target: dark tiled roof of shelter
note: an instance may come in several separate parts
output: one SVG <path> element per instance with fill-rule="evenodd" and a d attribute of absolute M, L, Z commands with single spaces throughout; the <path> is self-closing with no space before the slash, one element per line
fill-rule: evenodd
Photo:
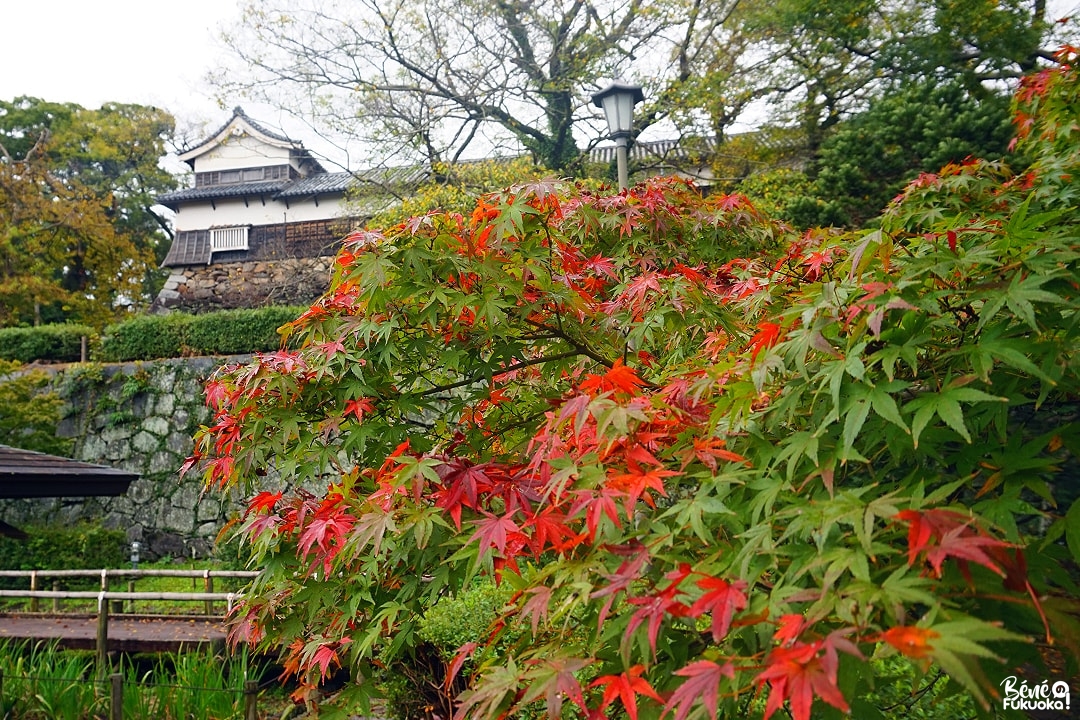
<path fill-rule="evenodd" d="M 138 474 L 111 467 L 82 462 L 52 455 L 0 445 L 0 498 L 65 497 L 112 496 L 125 494 L 130 483 L 138 478 Z"/>
<path fill-rule="evenodd" d="M 268 181 L 205 186 L 188 188 L 158 196 L 155 201 L 160 204 L 175 210 L 180 203 L 192 201 L 263 195 L 273 196 L 291 183 L 287 180 Z"/>

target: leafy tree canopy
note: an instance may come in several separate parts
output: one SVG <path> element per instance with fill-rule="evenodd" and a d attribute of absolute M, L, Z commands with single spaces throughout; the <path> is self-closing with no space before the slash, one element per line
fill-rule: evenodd
<path fill-rule="evenodd" d="M 786 199 L 785 216 L 801 228 L 832 225 L 859 227 L 876 217 L 910 180 L 922 172 L 931 172 L 949 163 L 962 163 L 968 156 L 997 161 L 1005 157 L 1012 132 L 1007 98 L 991 92 L 975 98 L 956 82 L 920 81 L 874 100 L 867 110 L 842 123 L 825 139 L 810 169 L 814 176 L 811 188 L 793 188 Z M 1013 157 L 1010 162 L 1023 166 L 1023 160 Z M 756 183 L 745 185 L 748 193 Z"/>
<path fill-rule="evenodd" d="M 220 370 L 206 388 L 216 421 L 200 431 L 187 470 L 199 466 L 212 486 L 257 490 L 237 528 L 263 572 L 249 589 L 233 622 L 232 641 L 284 648 L 285 670 L 300 677 L 302 696 L 340 665 L 353 673 L 342 702 L 368 697 L 375 665 L 392 668 L 419 650 L 418 619 L 440 597 L 460 593 L 479 575 L 495 577 L 515 591 L 482 643 L 498 652 L 475 654 L 476 642 L 445 659 L 446 689 L 463 677 L 466 689 L 454 698 L 457 718 L 494 718 L 530 711 L 583 716 L 772 717 L 783 707 L 796 720 L 843 710 L 863 718 L 876 657 L 894 653 L 921 670 L 934 663 L 987 708 L 1000 679 L 1026 663 L 1043 667 L 1039 647 L 1054 641 L 1072 677 L 1080 652 L 1075 575 L 1080 552 L 1080 505 L 1075 503 L 1078 370 L 1076 173 L 1080 168 L 1080 76 L 1070 47 L 1058 67 L 1029 77 L 1017 97 L 1018 144 L 1033 163 L 1017 177 L 999 163 L 970 160 L 915 179 L 872 231 L 795 233 L 761 215 L 740 196 L 702 198 L 679 182 L 658 180 L 616 195 L 587 192 L 567 183 L 532 182 L 481 199 L 470 213 L 432 213 L 347 239 L 329 292 L 287 329 L 293 347 Z M 302 486 L 272 493 L 267 478 Z"/>
<path fill-rule="evenodd" d="M 157 165 L 173 130 L 173 118 L 161 109 L 133 105 L 107 104 L 96 110 L 25 97 L 0 102 L 0 295 L 4 300 L 0 323 L 78 320 L 100 325 L 150 300 L 161 282 L 158 260 L 167 248 L 168 226 L 152 209 L 156 195 L 175 188 L 178 180 Z"/>
<path fill-rule="evenodd" d="M 1049 60 L 1048 42 L 1076 27 L 1052 23 L 1043 0 L 908 0 L 901 2 L 786 0 L 758 4 L 731 0 L 641 0 L 585 3 L 572 0 L 465 2 L 279 0 L 249 3 L 226 39 L 236 63 L 212 78 L 225 94 L 242 93 L 298 114 L 329 135 L 364 141 L 367 156 L 390 163 L 455 162 L 463 158 L 527 152 L 543 167 L 580 174 L 579 152 L 606 134 L 589 95 L 613 77 L 635 78 L 645 86 L 646 102 L 636 111 L 636 131 L 663 122 L 664 133 L 723 140 L 737 121 L 760 123 L 764 107 L 771 123 L 799 127 L 812 154 L 833 125 L 866 107 L 866 101 L 888 85 L 901 86 L 922 78 L 954 78 L 973 92 L 984 83 L 1012 79 Z"/>

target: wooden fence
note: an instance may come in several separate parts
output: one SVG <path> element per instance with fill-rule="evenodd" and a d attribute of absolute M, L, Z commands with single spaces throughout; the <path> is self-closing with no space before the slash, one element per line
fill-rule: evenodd
<path fill-rule="evenodd" d="M 0 589 L 0 598 L 30 598 L 31 612 L 36 612 L 40 599 L 52 599 L 54 612 L 59 612 L 59 601 L 66 599 L 96 600 L 97 618 L 96 654 L 99 677 L 103 677 L 107 665 L 109 615 L 111 602 L 115 612 L 120 612 L 124 601 L 156 601 L 203 602 L 205 614 L 212 615 L 214 602 L 225 602 L 226 614 L 232 611 L 233 604 L 241 595 L 236 592 L 214 592 L 214 578 L 251 579 L 260 573 L 253 571 L 158 569 L 102 569 L 98 570 L 34 570 L 26 571 L 0 570 L 0 577 L 27 577 L 30 582 L 30 590 L 14 590 Z M 203 579 L 204 592 L 134 592 L 134 581 L 141 577 L 173 577 Z M 59 578 L 81 578 L 100 578 L 100 589 L 96 591 L 38 590 L 41 579 L 52 578 L 55 584 Z M 110 591 L 111 580 L 121 578 L 129 580 L 129 591 Z"/>

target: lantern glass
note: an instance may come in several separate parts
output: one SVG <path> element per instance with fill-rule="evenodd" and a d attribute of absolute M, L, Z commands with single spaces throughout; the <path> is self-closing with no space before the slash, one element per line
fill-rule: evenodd
<path fill-rule="evenodd" d="M 614 138 L 630 136 L 632 128 L 633 106 L 644 99 L 640 86 L 626 84 L 620 81 L 615 81 L 607 88 L 593 95 L 593 103 L 603 109 L 608 126 L 610 136 Z"/>

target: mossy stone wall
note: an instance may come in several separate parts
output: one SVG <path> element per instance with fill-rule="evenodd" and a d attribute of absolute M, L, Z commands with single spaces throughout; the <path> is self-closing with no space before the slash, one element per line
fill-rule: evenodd
<path fill-rule="evenodd" d="M 193 448 L 192 434 L 211 419 L 202 391 L 204 380 L 221 364 L 241 358 L 204 357 L 114 364 L 83 363 L 56 367 L 52 386 L 65 401 L 65 415 L 58 427 L 58 435 L 73 439 L 75 459 L 121 468 L 141 475 L 122 497 L 0 500 L 0 517 L 10 524 L 54 522 L 101 521 L 107 526 L 124 529 L 129 541 L 141 541 L 147 558 L 206 556 L 224 523 L 239 506 L 240 497 L 214 492 L 204 493 L 201 476 L 195 472 L 180 480 L 178 470 Z"/>

